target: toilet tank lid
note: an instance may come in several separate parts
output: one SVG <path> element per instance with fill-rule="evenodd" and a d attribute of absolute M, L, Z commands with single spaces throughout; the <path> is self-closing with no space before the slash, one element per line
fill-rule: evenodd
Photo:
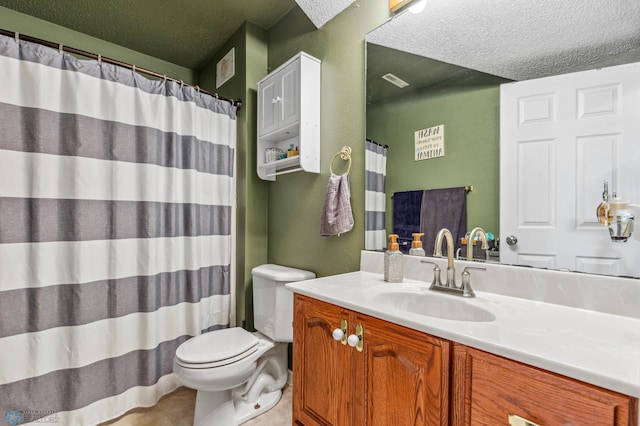
<path fill-rule="evenodd" d="M 272 280 L 278 282 L 292 282 L 312 279 L 316 277 L 315 273 L 306 270 L 298 269 L 280 265 L 272 264 L 263 264 L 252 269 L 252 275 Z"/>

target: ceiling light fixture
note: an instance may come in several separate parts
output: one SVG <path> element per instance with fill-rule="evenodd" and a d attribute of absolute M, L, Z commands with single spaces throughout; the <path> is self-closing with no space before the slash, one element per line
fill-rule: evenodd
<path fill-rule="evenodd" d="M 389 0 L 389 10 L 394 13 L 398 12 L 402 9 L 403 10 L 409 9 L 412 13 L 417 14 L 421 12 L 425 9 L 427 0 Z"/>

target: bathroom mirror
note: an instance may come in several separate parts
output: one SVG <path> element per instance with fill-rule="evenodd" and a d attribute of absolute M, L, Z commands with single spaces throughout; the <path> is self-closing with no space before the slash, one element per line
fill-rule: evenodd
<path fill-rule="evenodd" d="M 366 36 L 367 83 L 367 138 L 389 146 L 387 161 L 386 228 L 392 230 L 391 197 L 394 192 L 410 190 L 473 186 L 474 190 L 467 195 L 468 229 L 479 226 L 499 236 L 500 169 L 499 85 L 505 83 L 640 61 L 640 6 L 623 0 L 589 8 L 582 2 L 490 2 L 430 0 L 422 13 L 401 12 Z M 443 160 L 414 161 L 414 131 L 439 125 L 444 125 L 446 154 Z M 403 89 L 381 78 L 388 73 L 410 84 Z"/>

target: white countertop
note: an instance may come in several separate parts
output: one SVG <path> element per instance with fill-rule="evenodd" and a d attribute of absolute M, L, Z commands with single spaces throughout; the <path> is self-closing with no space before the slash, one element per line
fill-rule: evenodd
<path fill-rule="evenodd" d="M 294 283 L 286 285 L 292 291 L 433 335 L 554 372 L 621 393 L 640 398 L 640 318 L 631 317 L 566 306 L 476 290 L 476 298 L 464 299 L 465 303 L 484 308 L 495 315 L 495 320 L 487 322 L 457 321 L 426 316 L 383 305 L 373 300 L 373 296 L 391 289 L 433 293 L 435 297 L 463 298 L 459 296 L 430 291 L 426 282 L 407 279 L 401 284 L 391 284 L 384 281 L 381 274 L 360 271 Z"/>

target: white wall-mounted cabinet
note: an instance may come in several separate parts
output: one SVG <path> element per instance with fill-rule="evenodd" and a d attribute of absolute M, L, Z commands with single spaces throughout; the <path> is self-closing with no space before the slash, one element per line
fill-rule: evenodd
<path fill-rule="evenodd" d="M 321 61 L 303 52 L 300 52 L 268 75 L 258 83 L 258 127 L 257 150 L 257 172 L 259 177 L 265 180 L 275 180 L 277 175 L 298 171 L 320 173 L 320 75 Z M 280 159 L 272 159 L 274 150 L 287 154 L 291 146 L 297 149 L 298 155 Z"/>

